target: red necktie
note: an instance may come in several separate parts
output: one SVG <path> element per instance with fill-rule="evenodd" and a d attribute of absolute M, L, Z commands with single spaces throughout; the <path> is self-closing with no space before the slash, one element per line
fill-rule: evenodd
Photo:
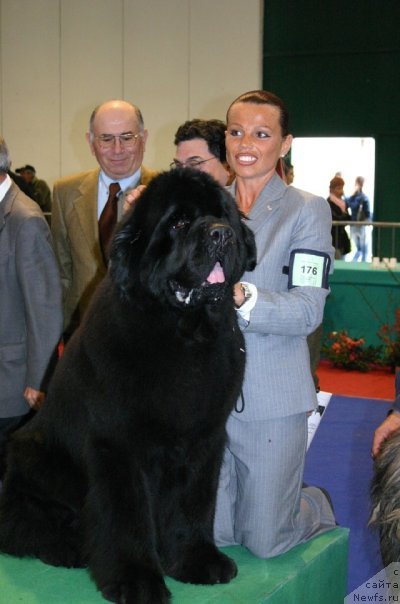
<path fill-rule="evenodd" d="M 99 221 L 99 229 L 100 243 L 104 259 L 107 263 L 108 259 L 110 241 L 117 221 L 118 209 L 118 194 L 121 189 L 119 183 L 111 183 L 109 187 L 109 194 L 108 199 L 100 216 Z"/>

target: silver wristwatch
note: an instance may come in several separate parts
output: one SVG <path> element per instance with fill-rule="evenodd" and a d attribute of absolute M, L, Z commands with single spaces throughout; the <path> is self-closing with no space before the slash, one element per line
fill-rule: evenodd
<path fill-rule="evenodd" d="M 251 290 L 248 285 L 247 283 L 240 282 L 241 289 L 244 295 L 244 299 L 241 305 L 239 306 L 235 305 L 235 308 L 240 308 L 244 304 L 251 298 L 252 294 Z"/>

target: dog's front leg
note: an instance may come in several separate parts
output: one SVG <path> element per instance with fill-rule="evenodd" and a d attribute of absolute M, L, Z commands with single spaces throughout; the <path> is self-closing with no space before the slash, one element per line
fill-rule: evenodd
<path fill-rule="evenodd" d="M 193 471 L 187 485 L 181 496 L 179 523 L 181 538 L 176 550 L 177 554 L 174 561 L 171 555 L 168 556 L 170 565 L 167 569 L 168 574 L 178 580 L 198 584 L 206 584 L 227 583 L 237 575 L 237 568 L 235 562 L 223 553 L 215 546 L 213 536 L 213 525 L 220 461 L 222 457 L 223 440 L 221 437 L 221 444 L 216 443 L 213 447 L 209 446 L 207 458 L 202 466 Z"/>
<path fill-rule="evenodd" d="M 98 587 L 106 599 L 119 604 L 167 604 L 170 600 L 170 593 L 165 584 L 156 549 L 155 525 L 152 516 L 152 507 L 145 476 L 131 451 L 127 448 L 118 447 L 114 441 L 103 439 L 96 439 L 91 442 L 88 448 L 88 469 L 89 488 L 84 511 L 85 545 L 91 573 Z"/>

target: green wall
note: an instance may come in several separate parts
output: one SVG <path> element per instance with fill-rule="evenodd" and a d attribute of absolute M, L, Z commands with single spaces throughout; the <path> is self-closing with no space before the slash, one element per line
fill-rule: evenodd
<path fill-rule="evenodd" d="M 330 1 L 294 0 L 290 3 L 279 0 L 264 0 L 263 87 L 276 93 L 284 99 L 289 109 L 292 133 L 296 136 L 343 136 L 374 137 L 376 141 L 375 204 L 374 220 L 400 222 L 400 0 L 366 0 Z"/>

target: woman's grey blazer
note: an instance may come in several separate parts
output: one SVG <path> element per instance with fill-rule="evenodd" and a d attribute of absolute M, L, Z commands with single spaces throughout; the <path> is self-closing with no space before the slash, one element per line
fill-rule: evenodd
<path fill-rule="evenodd" d="M 240 320 L 244 332 L 247 350 L 247 360 L 243 392 L 245 408 L 242 413 L 233 412 L 237 418 L 246 421 L 283 417 L 313 409 L 317 402 L 315 388 L 310 369 L 309 355 L 306 337 L 322 323 L 325 300 L 329 292 L 328 288 L 304 286 L 289 288 L 288 270 L 291 254 L 295 250 L 313 250 L 328 256 L 332 264 L 334 253 L 331 236 L 331 215 L 329 207 L 325 199 L 286 185 L 276 174 L 267 184 L 249 213 L 248 224 L 255 234 L 257 249 L 257 265 L 255 271 L 243 274 L 242 280 L 255 284 L 258 289 L 257 303 L 252 311 L 248 325 Z M 230 187 L 231 194 L 235 195 L 235 182 Z"/>

